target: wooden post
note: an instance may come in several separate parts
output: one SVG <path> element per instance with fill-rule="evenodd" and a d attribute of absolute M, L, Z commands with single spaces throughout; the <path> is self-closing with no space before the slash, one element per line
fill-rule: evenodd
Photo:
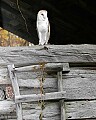
<path fill-rule="evenodd" d="M 62 93 L 63 89 L 63 84 L 62 75 L 62 71 L 61 71 L 57 73 L 58 81 L 58 91 L 60 92 L 61 91 Z M 65 107 L 64 100 L 60 100 L 61 110 L 61 120 L 66 120 L 65 111 Z"/>
<path fill-rule="evenodd" d="M 13 88 L 15 96 L 20 96 L 19 87 L 17 80 L 17 79 L 16 75 L 14 71 L 15 69 L 14 65 L 8 65 L 9 76 L 12 83 Z M 22 115 L 22 104 L 20 103 L 16 103 L 16 108 L 17 116 L 17 120 L 23 120 Z"/>

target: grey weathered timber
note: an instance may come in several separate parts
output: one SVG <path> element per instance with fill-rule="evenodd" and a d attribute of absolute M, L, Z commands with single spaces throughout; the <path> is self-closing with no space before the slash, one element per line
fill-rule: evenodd
<path fill-rule="evenodd" d="M 16 96 L 15 99 L 15 103 L 19 103 L 22 102 L 20 103 L 25 102 L 36 102 L 37 101 L 38 102 L 40 100 L 46 100 L 47 101 L 52 100 L 56 100 L 65 99 L 66 98 L 65 93 L 63 90 L 62 92 L 58 92 L 46 93 L 44 95 L 38 94 L 24 95 Z"/>
<path fill-rule="evenodd" d="M 39 115 L 41 110 L 39 105 L 38 107 L 38 103 L 32 103 L 34 104 L 30 103 L 24 103 L 23 105 L 22 103 L 23 109 L 23 119 L 28 120 L 39 120 Z M 44 114 L 43 119 L 46 120 L 51 120 L 49 119 L 56 120 L 60 120 L 60 115 L 59 117 L 60 112 L 59 114 L 60 110 L 59 112 L 59 106 L 58 102 L 48 102 L 46 103 L 45 101 L 45 105 L 46 107 L 43 112 L 44 112 Z M 15 111 L 15 106 L 14 102 L 10 101 L 6 101 L 8 102 L 5 101 L 3 102 L 1 100 L 0 105 L 1 106 L 3 106 L 3 103 L 6 102 L 5 103 L 4 107 L 7 107 L 7 112 L 5 113 L 6 115 L 7 114 L 9 119 L 12 120 L 10 119 L 15 119 L 16 120 Z M 4 119 L 4 116 L 1 116 L 1 115 L 5 114 L 3 112 L 3 114 L 0 114 L 0 118 L 1 120 L 1 118 Z M 2 107 L 3 111 L 5 111 L 5 108 L 3 108 Z M 8 110 L 9 111 L 11 112 L 9 114 Z"/>
<path fill-rule="evenodd" d="M 96 119 L 96 45 L 72 45 L 58 46 L 54 46 L 48 45 L 48 50 L 42 46 L 24 47 L 20 47 L 10 48 L 0 47 L 0 92 L 0 119 L 7 120 L 16 120 L 16 106 L 14 102 L 15 101 L 3 100 L 5 98 L 1 96 L 1 95 L 5 89 L 6 85 L 11 85 L 11 82 L 8 75 L 7 66 L 9 64 L 14 64 L 15 62 L 16 69 L 20 67 L 28 66 L 37 65 L 39 60 L 40 60 L 39 66 L 41 63 L 42 65 L 42 61 L 46 63 L 46 59 L 48 63 L 58 63 L 63 64 L 64 62 L 64 66 L 62 74 L 62 81 L 63 91 L 65 91 L 65 95 L 63 107 L 64 104 L 66 115 L 66 119 L 69 120 L 81 120 L 79 119 L 88 120 L 92 120 Z M 29 71 L 29 72 L 17 72 L 16 73 L 18 80 L 18 84 L 20 88 L 20 93 L 21 95 L 40 94 L 40 86 L 38 76 L 41 74 L 37 71 L 33 72 Z M 60 120 L 61 118 L 60 107 L 60 103 L 57 99 L 57 101 L 51 100 L 53 101 L 46 101 L 45 99 L 45 108 L 43 111 L 43 119 L 46 120 Z M 22 107 L 23 119 L 28 120 L 39 120 L 39 117 L 41 109 L 38 103 L 39 102 L 25 102 L 27 103 L 22 103 Z M 58 85 L 57 74 L 53 72 L 48 72 L 44 73 L 45 78 L 43 86 L 44 87 L 44 91 L 45 93 L 49 93 L 58 92 Z M 69 60 L 69 64 L 65 64 L 66 60 L 68 62 Z M 69 70 L 69 66 L 70 64 L 70 68 Z"/>
<path fill-rule="evenodd" d="M 83 119 L 82 118 L 86 120 L 87 118 L 91 119 L 93 119 L 91 118 L 96 119 L 96 113 L 95 115 L 96 109 L 96 100 L 92 101 L 80 101 L 66 102 L 66 109 L 67 107 L 66 111 L 66 115 L 68 119 L 81 119 L 79 118 Z"/>
<path fill-rule="evenodd" d="M 69 72 L 70 70 L 70 68 L 69 63 L 62 63 L 63 67 L 63 70 L 61 71 L 65 72 Z"/>
<path fill-rule="evenodd" d="M 24 72 L 28 71 L 26 72 L 30 71 L 33 72 L 40 71 L 42 69 L 45 71 L 43 72 L 49 71 L 53 72 L 51 71 L 55 72 L 64 70 L 63 69 L 63 64 L 59 63 L 43 63 L 43 62 L 39 65 L 35 65 L 27 66 L 13 69 L 16 71 L 14 72 Z"/>
<path fill-rule="evenodd" d="M 47 45 L 49 46 L 45 46 L 49 49 L 48 50 L 42 46 L 23 47 L 19 47 L 9 48 L 10 47 L 2 48 L 1 46 L 0 51 L 0 66 L 5 66 L 6 68 L 6 65 L 11 64 L 15 64 L 16 68 L 18 66 L 24 66 L 28 65 L 37 64 L 44 62 L 47 63 L 45 62 L 51 63 L 49 62 L 59 63 L 66 62 L 71 64 L 73 63 L 77 64 L 75 63 L 83 64 L 84 66 L 85 62 L 87 64 L 91 63 L 92 65 L 92 62 L 95 66 L 96 60 L 96 45 L 63 45 L 65 46 L 61 45 L 57 46 Z"/>
<path fill-rule="evenodd" d="M 15 96 L 19 96 L 20 95 L 18 81 L 17 83 L 17 78 L 15 72 L 13 71 L 15 67 L 13 66 L 15 65 L 8 65 L 9 76 L 12 83 L 13 91 L 14 89 L 14 94 Z M 22 117 L 22 104 L 20 103 L 17 104 L 16 102 L 16 108 L 17 116 L 17 120 L 23 120 Z"/>
<path fill-rule="evenodd" d="M 14 112 L 16 107 L 15 108 L 15 103 L 12 101 L 2 100 L 4 101 L 0 101 L 0 115 L 6 114 L 10 114 L 10 113 Z"/>
<path fill-rule="evenodd" d="M 66 119 L 71 120 L 77 120 L 82 119 L 86 120 L 87 119 L 89 120 L 96 119 L 96 100 L 91 101 L 65 101 L 66 113 Z M 56 120 L 60 120 L 60 116 L 59 115 L 60 113 L 59 108 L 60 106 L 59 102 L 49 102 L 45 103 L 45 105 L 46 107 L 43 112 L 44 114 L 44 119 L 47 120 L 51 120 L 49 119 Z M 0 101 L 0 118 L 4 119 L 4 116 L 1 115 L 6 115 L 6 114 L 8 115 L 8 119 L 12 120 L 12 119 L 16 120 L 15 111 L 15 103 L 12 101 Z M 22 105 L 24 110 L 23 111 L 23 118 L 27 120 L 32 118 L 33 116 L 33 120 L 35 120 L 37 118 L 40 111 L 40 105 L 39 107 L 37 103 L 26 103 Z"/>
<path fill-rule="evenodd" d="M 58 72 L 57 71 L 58 84 L 58 91 L 61 91 L 62 93 L 63 89 L 63 82 L 62 75 L 62 71 Z M 66 120 L 65 109 L 65 105 L 64 100 L 60 100 L 61 110 L 61 120 Z"/>
<path fill-rule="evenodd" d="M 4 100 L 5 97 L 4 90 L 1 86 L 0 91 L 0 100 Z"/>
<path fill-rule="evenodd" d="M 78 99 L 95 99 L 96 97 L 96 79 L 96 67 L 70 67 L 70 72 L 66 73 L 64 73 L 62 77 L 63 77 L 63 90 L 66 91 L 66 98 L 71 99 L 77 100 Z M 38 74 L 35 75 L 30 72 L 31 73 L 26 72 L 25 74 L 25 72 L 21 74 L 18 74 L 18 83 L 20 87 L 22 95 L 23 94 L 35 94 L 39 93 L 39 88 L 40 88 L 37 76 Z M 49 74 L 51 75 L 45 75 L 44 90 L 46 92 L 56 92 L 58 91 L 57 86 L 57 80 L 55 75 L 53 75 Z M 11 83 L 7 74 L 7 69 L 5 68 L 1 68 L 0 71 L 0 86 L 5 85 L 6 87 L 6 84 L 11 84 Z"/>

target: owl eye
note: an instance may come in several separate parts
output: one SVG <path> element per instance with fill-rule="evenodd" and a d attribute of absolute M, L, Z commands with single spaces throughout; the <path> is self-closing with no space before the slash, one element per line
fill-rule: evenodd
<path fill-rule="evenodd" d="M 40 14 L 43 16 L 44 16 L 44 14 Z"/>

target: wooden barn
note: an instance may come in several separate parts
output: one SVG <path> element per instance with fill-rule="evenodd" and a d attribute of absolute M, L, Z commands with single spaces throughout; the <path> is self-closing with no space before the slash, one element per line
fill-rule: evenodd
<path fill-rule="evenodd" d="M 44 120 L 66 120 L 72 119 L 76 120 L 81 119 L 87 120 L 88 119 L 96 119 L 96 63 L 96 45 L 66 45 L 54 46 L 49 45 L 46 50 L 43 46 L 27 47 L 6 47 L 0 48 L 0 95 L 1 93 L 0 100 L 0 119 L 5 120 L 16 120 L 16 116 L 20 116 L 20 111 L 21 111 L 24 120 L 33 120 L 37 119 L 38 120 L 42 118 Z M 16 92 L 15 97 L 11 98 L 9 95 L 10 90 L 11 85 Z M 6 92 L 6 87 L 9 87 L 9 92 L 7 90 L 7 95 L 3 93 Z M 19 105 L 19 111 L 16 106 Z M 16 108 L 19 113 L 16 114 Z M 20 89 L 18 91 L 18 85 Z M 20 90 L 19 95 L 17 94 Z M 12 65 L 14 63 L 15 67 Z M 20 120 L 22 119 L 17 119 Z"/>
<path fill-rule="evenodd" d="M 0 27 L 2 27 L 34 44 L 38 44 L 38 39 L 36 31 L 36 18 L 38 10 L 43 9 L 47 10 L 49 14 L 49 18 L 51 26 L 51 35 L 49 43 L 53 45 L 40 46 L 36 45 L 32 46 L 20 47 L 0 47 L 0 120 L 95 120 L 96 118 L 96 47 L 95 42 L 96 34 L 95 27 L 96 29 L 95 20 L 96 12 L 95 8 L 96 2 L 88 0 L 79 0 L 73 3 L 72 0 L 35 0 L 0 0 Z M 93 44 L 87 44 L 91 42 Z"/>

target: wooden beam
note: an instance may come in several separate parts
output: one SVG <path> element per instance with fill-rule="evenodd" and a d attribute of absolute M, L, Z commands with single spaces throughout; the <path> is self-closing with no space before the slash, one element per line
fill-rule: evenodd
<path fill-rule="evenodd" d="M 96 119 L 96 115 L 95 110 L 96 112 L 96 100 L 92 100 L 94 101 L 72 101 L 74 102 L 70 101 L 72 102 L 67 102 L 65 103 L 66 109 L 66 115 L 67 119 L 72 120 L 82 120 L 80 119 L 87 120 L 95 120 Z"/>
<path fill-rule="evenodd" d="M 0 7 L 2 8 L 8 11 L 9 11 L 14 14 L 20 14 L 20 12 L 14 9 L 10 6 L 4 2 L 2 1 L 1 0 Z"/>
<path fill-rule="evenodd" d="M 96 100 L 94 100 L 92 101 L 65 101 L 66 111 L 66 119 L 69 120 L 82 120 L 80 119 L 87 120 L 85 119 L 91 120 L 95 120 L 96 118 Z M 8 120 L 16 120 L 15 111 L 16 107 L 15 109 L 15 103 L 13 101 L 9 101 L 3 100 L 5 101 L 0 101 L 0 119 L 3 119 L 8 118 Z M 44 109 L 44 118 L 52 120 L 54 119 L 55 120 L 58 118 L 60 120 L 60 116 L 58 115 L 60 115 L 59 106 L 60 104 L 57 102 L 51 102 L 49 103 L 49 102 L 44 104 L 46 104 L 46 109 Z M 25 105 L 24 103 L 23 118 L 26 119 L 31 119 L 33 116 L 34 120 L 36 118 L 38 118 L 38 114 L 40 111 L 38 104 L 34 103 L 33 104 L 31 103 L 26 103 Z"/>
<path fill-rule="evenodd" d="M 17 2 L 13 0 L 9 0 L 5 1 L 7 0 L 1 0 L 4 2 L 9 5 L 9 6 L 14 7 L 16 8 L 16 4 Z M 22 6 L 21 5 L 21 9 L 23 7 L 27 9 L 31 7 L 30 4 L 28 4 L 22 1 L 19 1 Z"/>
<path fill-rule="evenodd" d="M 1 16 L 3 17 L 0 16 L 0 21 L 2 25 L 1 26 L 1 27 L 8 26 L 8 25 L 14 27 L 15 31 L 17 29 L 20 29 L 22 25 L 20 25 L 18 21 L 14 20 L 12 20 L 8 17 L 5 15 Z M 6 25 L 5 26 L 5 24 L 6 24 Z"/>
<path fill-rule="evenodd" d="M 75 64 L 82 65 L 82 66 L 86 64 L 86 66 L 93 64 L 96 66 L 96 45 L 65 45 L 54 45 L 40 46 L 36 45 L 38 46 L 28 47 L 16 47 L 12 48 L 6 47 L 6 48 L 4 47 L 0 48 L 0 65 L 4 67 L 5 66 L 9 64 L 15 64 L 16 67 L 25 66 L 36 64 L 39 64 L 44 62 L 47 63 L 63 63 L 68 62 L 71 66 L 71 64 Z"/>
<path fill-rule="evenodd" d="M 15 23 L 15 21 L 19 23 L 17 24 L 21 24 L 18 26 L 22 26 L 25 27 L 24 19 L 22 17 L 20 13 L 21 12 L 15 13 L 11 11 L 9 10 L 11 9 L 6 10 L 8 9 L 4 9 L 7 7 L 1 7 L 2 19 L 3 20 L 3 18 L 8 17 L 9 20 L 10 18 L 10 21 L 14 21 Z M 28 19 L 29 18 L 24 15 L 27 21 L 27 25 L 30 26 L 30 20 Z M 3 22 L 5 21 L 1 21 Z M 13 9 L 13 11 L 14 11 L 14 10 Z"/>
<path fill-rule="evenodd" d="M 2 26 L 0 26 L 1 28 L 3 25 L 3 23 L 10 23 L 10 18 L 9 18 L 5 16 L 0 16 L 0 23 L 2 23 Z"/>
<path fill-rule="evenodd" d="M 24 23 L 20 15 L 17 15 L 13 14 L 10 12 L 2 8 L 1 7 L 1 12 L 2 14 L 1 19 L 3 24 L 7 25 L 8 24 L 12 24 L 10 22 L 12 21 L 16 22 L 15 25 L 16 23 L 17 25 L 17 21 L 20 27 L 18 28 L 22 27 L 20 26 L 23 25 Z M 7 19 L 6 18 L 10 20 L 9 22 L 6 20 L 7 22 L 4 21 L 4 19 Z M 13 23 L 12 25 L 14 26 Z M 20 24 L 21 24 L 21 25 L 20 25 Z"/>
<path fill-rule="evenodd" d="M 12 12 L 5 10 L 7 9 L 1 8 L 2 18 L 4 17 L 8 17 L 7 18 L 11 20 L 9 21 L 13 20 L 19 22 L 19 24 L 23 25 L 24 23 L 24 22 L 20 14 L 13 14 Z M 3 22 L 3 21 L 2 20 L 2 22 Z"/>
<path fill-rule="evenodd" d="M 38 43 L 38 39 L 36 35 L 35 34 L 36 30 L 33 28 L 30 29 L 30 31 L 28 26 L 29 33 L 27 32 L 25 24 L 23 20 L 20 15 L 17 16 L 13 14 L 8 11 L 4 10 L 6 9 L 1 8 L 3 14 L 2 15 L 1 21 L 2 23 L 2 27 L 7 30 L 25 39 L 32 42 L 33 39 L 33 43 L 39 44 Z M 10 21 L 7 21 L 7 17 L 8 19 Z M 27 25 L 29 26 L 29 21 Z M 26 37 L 25 35 L 26 33 Z M 3 20 L 5 21 L 2 21 Z"/>
<path fill-rule="evenodd" d="M 3 1 L 1 2 L 1 12 L 2 12 L 2 16 L 4 16 L 5 14 L 9 12 L 10 13 L 11 17 L 9 17 L 11 19 L 13 18 L 14 20 L 17 20 L 18 22 L 21 22 L 21 25 L 24 20 L 22 17 L 22 15 L 20 14 L 20 11 L 18 10 L 17 6 L 15 7 L 15 10 L 14 7 L 13 8 L 10 6 L 10 2 L 9 5 L 6 2 L 3 2 Z M 26 18 L 27 23 L 29 25 L 30 24 L 30 20 L 28 18 L 30 18 L 31 20 L 36 20 L 36 15 L 34 15 L 34 13 L 31 13 L 29 12 L 29 10 L 27 11 L 27 10 L 25 10 L 25 7 L 22 12 L 23 12 L 24 16 Z M 6 13 L 4 14 L 5 11 Z M 29 13 L 30 13 L 30 14 Z"/>
<path fill-rule="evenodd" d="M 31 5 L 21 1 L 19 1 L 20 10 L 23 12 L 25 17 L 29 18 L 29 16 L 32 20 L 32 18 L 35 19 L 36 19 L 36 14 L 35 16 L 34 12 L 28 10 L 31 9 Z M 20 12 L 18 9 L 17 4 L 17 2 L 13 0 L 6 0 L 8 1 L 4 0 L 2 1 L 7 4 L 9 6 L 15 10 L 19 11 Z"/>
<path fill-rule="evenodd" d="M 38 43 L 37 40 L 38 42 L 37 34 L 36 30 L 34 25 L 35 25 L 33 21 L 32 23 L 32 20 L 30 20 L 32 16 L 31 14 L 33 13 L 29 14 L 31 15 L 26 15 L 24 14 L 25 17 L 27 21 L 27 24 L 29 33 L 27 32 L 26 27 L 24 20 L 21 15 L 19 11 L 18 10 L 14 10 L 14 8 L 12 8 L 7 4 L 4 2 L 2 2 L 1 6 L 2 18 L 3 21 L 3 18 L 5 18 L 6 15 L 10 21 L 8 21 L 10 22 L 6 21 L 8 22 L 2 21 L 2 25 L 3 24 L 2 26 L 3 28 L 8 30 L 23 38 L 24 39 L 25 39 L 32 42 L 32 38 L 33 39 L 33 43 L 38 44 Z M 14 27 L 15 31 L 14 33 L 13 31 L 12 28 L 6 29 L 8 28 L 4 26 L 8 26 L 9 23 L 13 26 L 12 27 Z M 36 20 L 36 15 L 35 17 L 33 16 L 34 17 L 33 20 L 34 21 L 35 18 Z M 30 24 L 34 27 L 29 27 L 30 25 Z M 28 16 L 31 16 L 29 20 L 28 17 Z M 17 28 L 15 29 L 15 27 L 14 26 L 16 26 Z M 15 24 L 19 24 L 18 25 L 17 27 L 17 25 Z M 19 25 L 19 29 L 20 28 L 19 30 L 18 27 Z M 25 31 L 26 33 L 24 33 Z M 26 34 L 26 36 L 24 35 Z M 11 22 L 12 21 L 14 22 Z"/>

